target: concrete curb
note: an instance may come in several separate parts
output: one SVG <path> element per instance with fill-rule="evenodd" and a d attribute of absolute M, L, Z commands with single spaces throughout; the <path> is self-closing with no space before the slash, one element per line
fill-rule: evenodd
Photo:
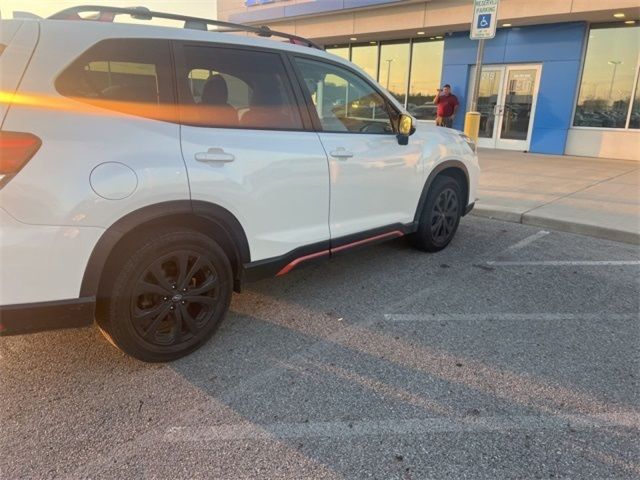
<path fill-rule="evenodd" d="M 472 215 L 515 223 L 522 223 L 522 213 L 504 207 L 492 205 L 493 206 L 485 206 L 476 204 L 471 213 Z"/>
<path fill-rule="evenodd" d="M 531 213 L 523 213 L 516 210 L 494 205 L 489 206 L 477 205 L 470 213 L 475 216 L 522 224 L 530 225 L 599 238 L 636 245 L 640 245 L 640 233 L 620 230 L 570 221 L 544 217 Z"/>

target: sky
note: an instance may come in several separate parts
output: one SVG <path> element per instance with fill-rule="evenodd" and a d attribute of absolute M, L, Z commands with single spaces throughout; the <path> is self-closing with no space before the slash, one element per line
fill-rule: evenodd
<path fill-rule="evenodd" d="M 144 6 L 152 10 L 216 19 L 217 13 L 216 0 L 0 0 L 0 11 L 4 19 L 13 18 L 13 11 L 27 11 L 43 17 L 49 16 L 59 11 L 72 6 L 91 4 L 96 5 L 125 7 L 138 6 Z"/>

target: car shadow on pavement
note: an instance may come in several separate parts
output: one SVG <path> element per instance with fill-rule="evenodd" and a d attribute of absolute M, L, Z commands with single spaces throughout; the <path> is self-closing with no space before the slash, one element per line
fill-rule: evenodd
<path fill-rule="evenodd" d="M 257 283 L 233 298 L 231 311 L 214 338 L 194 354 L 167 365 L 143 364 L 116 351 L 93 327 L 2 339 L 0 346 L 3 408 L 0 417 L 6 437 L 3 451 L 15 454 L 56 448 L 56 458 L 67 459 L 67 466 L 54 468 L 59 475 L 116 477 L 135 471 L 148 476 L 184 478 L 185 471 L 204 472 L 210 478 L 363 478 L 438 478 L 563 475 L 620 478 L 638 476 L 640 468 L 631 453 L 638 434 L 638 410 L 632 396 L 610 397 L 596 384 L 567 381 L 573 376 L 605 375 L 571 367 L 549 368 L 527 348 L 538 348 L 528 339 L 532 332 L 514 323 L 504 327 L 519 329 L 524 339 L 497 329 L 479 328 L 476 320 L 392 323 L 383 314 L 399 312 L 398 299 L 408 297 L 431 302 L 429 311 L 449 312 L 457 306 L 441 294 L 462 276 L 489 290 L 500 277 L 497 272 L 472 268 L 473 259 L 494 256 L 515 240 L 511 237 L 482 243 L 484 230 L 460 238 L 452 249 L 430 257 L 409 249 L 402 239 L 292 272 L 286 277 Z M 49 469 L 47 456 L 29 458 L 17 473 L 33 477 Z M 152 444 L 175 454 L 164 462 L 144 456 Z M 597 338 L 586 337 L 578 352 L 599 352 Z M 502 348 L 502 355 L 490 355 L 491 345 Z M 535 360 L 530 364 L 515 361 L 517 356 Z M 49 435 L 32 435 L 34 431 L 57 432 Z"/>

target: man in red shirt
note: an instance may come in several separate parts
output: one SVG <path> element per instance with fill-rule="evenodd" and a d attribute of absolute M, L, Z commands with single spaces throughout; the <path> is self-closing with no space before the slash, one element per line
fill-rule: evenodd
<path fill-rule="evenodd" d="M 445 84 L 442 89 L 438 89 L 438 93 L 434 99 L 434 104 L 437 105 L 437 110 L 436 125 L 451 128 L 456 115 L 459 104 L 457 97 L 451 93 L 451 88 L 449 84 Z"/>

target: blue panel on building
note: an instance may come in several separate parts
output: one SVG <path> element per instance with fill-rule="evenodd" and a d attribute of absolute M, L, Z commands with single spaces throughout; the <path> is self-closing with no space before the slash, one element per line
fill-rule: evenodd
<path fill-rule="evenodd" d="M 566 129 L 570 127 L 578 76 L 580 72 L 580 60 L 571 61 L 550 61 L 544 62 L 537 103 L 536 114 L 540 118 L 540 122 L 535 123 L 546 128 L 557 128 Z"/>
<path fill-rule="evenodd" d="M 344 9 L 359 8 L 384 4 L 397 3 L 401 2 L 406 0 L 344 0 Z"/>
<path fill-rule="evenodd" d="M 273 3 L 276 1 L 274 0 L 245 0 L 245 5 L 248 6 L 253 6 L 266 4 Z"/>
<path fill-rule="evenodd" d="M 585 25 L 580 23 L 565 24 L 555 24 L 535 26 L 523 28 L 513 28 L 508 30 L 508 40 L 504 58 L 505 63 L 522 62 L 536 62 L 548 60 L 579 60 L 582 53 L 582 44 L 585 33 Z"/>
<path fill-rule="evenodd" d="M 444 64 L 442 74 L 443 84 L 447 83 L 451 85 L 453 91 L 458 98 L 462 113 L 456 116 L 453 127 L 462 131 L 464 122 L 464 107 L 467 103 L 467 90 L 469 71 L 468 65 L 448 65 Z"/>
<path fill-rule="evenodd" d="M 459 64 L 472 65 L 476 63 L 477 49 L 476 51 L 477 41 L 469 40 L 469 33 L 460 32 L 446 38 L 444 56 L 444 64 Z M 486 41 L 485 46 L 484 62 L 488 64 L 491 63 L 499 64 L 504 63 L 505 48 L 507 40 L 507 33 L 504 31 L 498 31 L 494 39 Z"/>
<path fill-rule="evenodd" d="M 551 128 L 545 128 L 538 126 L 538 122 L 536 120 L 534 127 L 529 151 L 537 153 L 563 155 L 567 137 L 567 129 Z"/>
<path fill-rule="evenodd" d="M 486 42 L 485 47 L 484 64 L 542 63 L 542 71 L 530 147 L 531 152 L 564 154 L 567 132 L 570 125 L 580 72 L 580 65 L 587 24 L 581 22 L 546 25 L 499 30 L 495 38 Z M 461 129 L 464 122 L 463 117 L 466 109 L 471 67 L 476 62 L 477 42 L 469 39 L 467 33 L 458 33 L 446 38 L 444 51 L 442 81 L 450 84 L 460 101 L 460 110 L 453 127 Z"/>
<path fill-rule="evenodd" d="M 305 15 L 333 12 L 343 10 L 368 7 L 380 5 L 398 3 L 406 1 L 407 0 L 309 0 L 301 3 L 289 4 L 284 7 L 274 7 L 257 10 L 253 9 L 247 12 L 238 13 L 230 16 L 229 20 L 235 22 L 248 22 L 265 21 L 288 18 L 292 18 Z M 276 3 L 276 0 L 245 0 L 245 5 L 250 7 L 260 5 Z"/>
<path fill-rule="evenodd" d="M 285 6 L 278 6 L 257 10 L 253 10 L 249 12 L 230 15 L 229 21 L 240 23 L 260 22 L 262 21 L 266 22 L 275 18 L 283 18 L 285 15 Z"/>
<path fill-rule="evenodd" d="M 289 5 L 285 6 L 285 17 L 293 17 L 305 15 L 336 11 L 342 9 L 344 5 L 344 0 L 324 0 L 320 2 L 308 2 Z"/>
<path fill-rule="evenodd" d="M 485 45 L 484 60 L 485 64 L 500 64 L 504 63 L 505 50 L 508 40 L 508 31 L 497 31 L 494 39 L 486 41 Z M 471 63 L 475 65 L 476 57 L 476 50 L 474 47 L 473 52 L 473 58 Z M 467 41 L 471 42 L 466 34 L 465 36 Z M 478 41 L 472 41 L 475 45 Z"/>

